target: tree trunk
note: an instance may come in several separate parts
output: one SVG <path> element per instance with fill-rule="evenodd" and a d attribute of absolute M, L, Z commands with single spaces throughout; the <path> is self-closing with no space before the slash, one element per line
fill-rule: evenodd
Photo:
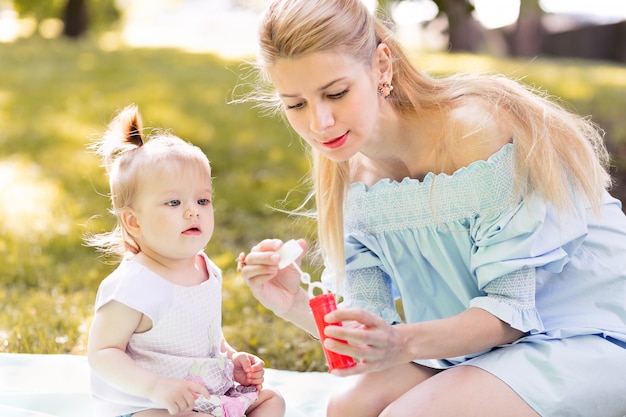
<path fill-rule="evenodd" d="M 86 33 L 89 26 L 89 18 L 87 0 L 68 0 L 64 12 L 64 27 L 63 34 L 68 37 L 73 38 L 78 38 L 82 36 Z"/>
<path fill-rule="evenodd" d="M 456 51 L 475 52 L 483 42 L 483 30 L 481 25 L 471 16 L 471 10 L 466 0 L 444 0 L 440 2 L 440 9 L 444 11 L 448 19 L 448 31 L 450 51 Z"/>
<path fill-rule="evenodd" d="M 539 4 L 539 0 L 522 0 L 520 3 L 520 11 L 518 20 L 511 35 L 510 44 L 512 56 L 531 57 L 539 55 L 542 49 L 542 41 L 544 34 L 544 29 L 542 23 L 542 16 L 543 12 Z"/>

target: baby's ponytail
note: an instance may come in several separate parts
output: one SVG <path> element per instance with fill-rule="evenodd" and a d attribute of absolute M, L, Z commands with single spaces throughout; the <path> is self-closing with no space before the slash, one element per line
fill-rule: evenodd
<path fill-rule="evenodd" d="M 140 147 L 144 145 L 144 137 L 142 133 L 143 128 L 140 114 L 136 105 L 129 105 L 122 110 L 111 122 L 102 138 L 99 142 L 93 144 L 91 148 L 96 154 L 102 158 L 104 166 L 109 174 L 116 159 L 127 152 Z"/>
<path fill-rule="evenodd" d="M 136 184 L 134 161 L 135 151 L 143 147 L 145 143 L 141 117 L 136 105 L 128 105 L 109 124 L 106 131 L 99 140 L 88 147 L 101 158 L 109 179 L 112 207 L 110 211 L 118 218 L 116 227 L 110 232 L 98 234 L 87 234 L 84 239 L 87 245 L 95 247 L 101 252 L 111 256 L 122 258 L 127 252 L 136 253 L 140 251 L 139 246 L 123 227 L 119 218 L 122 209 L 127 206 L 134 199 Z"/>

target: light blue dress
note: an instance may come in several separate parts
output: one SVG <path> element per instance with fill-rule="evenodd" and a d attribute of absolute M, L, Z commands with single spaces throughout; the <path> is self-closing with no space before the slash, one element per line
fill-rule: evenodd
<path fill-rule="evenodd" d="M 383 180 L 370 187 L 357 182 L 350 187 L 345 213 L 347 270 L 343 304 L 368 309 L 391 322 L 401 321 L 394 308 L 394 296 L 401 297 L 406 321 L 412 323 L 454 316 L 470 307 L 484 309 L 528 335 L 515 343 L 470 356 L 418 362 L 439 369 L 466 363 L 482 368 L 502 379 L 542 416 L 626 417 L 626 220 L 619 201 L 605 194 L 599 218 L 587 207 L 577 207 L 577 213 L 560 214 L 539 198 L 530 198 L 516 205 L 513 190 L 514 144 L 507 144 L 486 161 L 477 161 L 453 174 L 427 175 L 423 181 L 408 179 L 398 182 Z"/>

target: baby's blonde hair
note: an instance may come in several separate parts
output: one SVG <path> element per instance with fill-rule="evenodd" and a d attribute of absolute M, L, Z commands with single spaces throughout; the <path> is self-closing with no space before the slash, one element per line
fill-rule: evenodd
<path fill-rule="evenodd" d="M 123 209 L 132 207 L 142 182 L 149 178 L 157 170 L 198 169 L 210 178 L 211 170 L 208 158 L 201 149 L 167 132 L 161 132 L 144 138 L 141 118 L 136 105 L 130 105 L 123 109 L 110 123 L 106 132 L 100 140 L 89 146 L 101 158 L 109 179 L 111 204 L 111 213 L 116 216 L 116 226 L 112 231 L 100 234 L 90 235 L 85 238 L 86 244 L 96 248 L 104 254 L 119 258 L 129 253 L 137 254 L 141 249 L 138 244 L 123 226 L 120 216 Z"/>

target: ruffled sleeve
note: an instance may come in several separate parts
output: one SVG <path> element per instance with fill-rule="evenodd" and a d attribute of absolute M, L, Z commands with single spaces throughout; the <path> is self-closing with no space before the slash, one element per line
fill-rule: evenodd
<path fill-rule="evenodd" d="M 487 295 L 472 299 L 469 306 L 485 309 L 513 327 L 525 332 L 537 333 L 544 330 L 543 324 L 535 306 L 535 275 L 540 268 L 553 273 L 559 273 L 582 243 L 587 233 L 586 223 L 580 214 L 557 214 L 553 207 L 538 198 L 531 198 L 503 214 L 502 212 L 490 218 L 477 218 L 476 223 L 472 229 L 474 243 L 470 266 L 479 287 Z"/>
<path fill-rule="evenodd" d="M 343 297 L 341 306 L 359 308 L 380 316 L 387 322 L 391 324 L 397 324 L 403 322 L 395 307 L 395 300 L 393 283 L 388 274 L 383 271 L 380 260 L 372 251 L 349 236 L 346 243 L 346 256 L 347 260 L 345 286 L 339 291 Z M 323 281 L 329 280 L 327 274 Z"/>

